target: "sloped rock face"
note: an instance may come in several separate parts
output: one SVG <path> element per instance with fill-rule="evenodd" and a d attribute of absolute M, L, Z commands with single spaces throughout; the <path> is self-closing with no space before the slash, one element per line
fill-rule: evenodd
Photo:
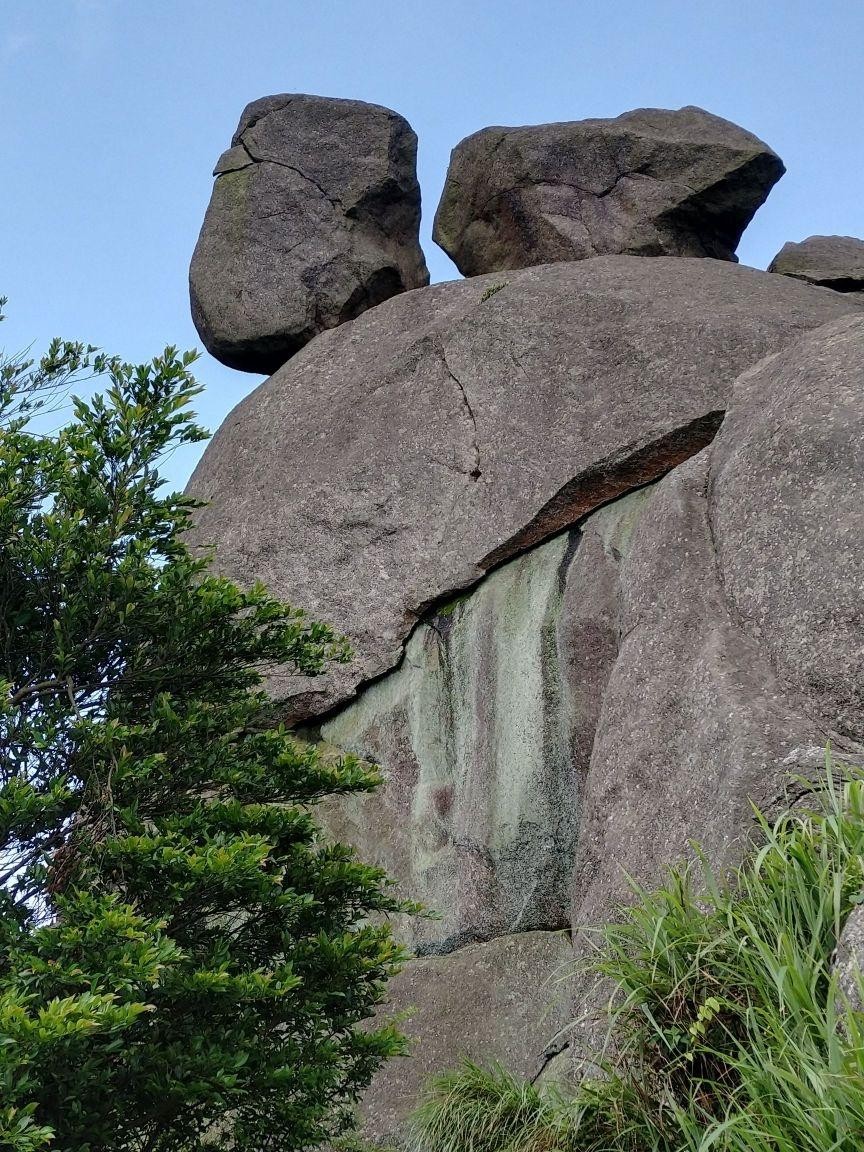
<path fill-rule="evenodd" d="M 621 645 L 604 697 L 585 788 L 573 889 L 573 927 L 607 921 L 627 894 L 622 872 L 652 883 L 669 863 L 684 855 L 691 838 L 700 842 L 717 865 L 737 858 L 751 827 L 749 801 L 771 811 L 784 804 L 789 774 L 818 769 L 826 742 L 858 761 L 864 750 L 864 579 L 860 559 L 864 525 L 864 318 L 848 318 L 829 324 L 741 377 L 730 409 L 714 444 L 660 482 L 638 525 L 621 572 Z"/>
<path fill-rule="evenodd" d="M 785 169 L 778 156 L 762 141 L 732 123 L 693 106 L 677 110 L 639 109 L 610 120 L 590 120 L 515 128 L 489 127 L 465 139 L 453 150 L 444 191 L 436 214 L 433 237 L 466 276 L 615 253 L 649 256 L 706 256 L 731 261 L 744 229 Z"/>
<path fill-rule="evenodd" d="M 858 298 L 715 260 L 599 258 L 436 287 L 398 297 L 315 341 L 235 410 L 213 441 L 189 488 L 212 504 L 197 517 L 196 540 L 217 544 L 217 567 L 244 582 L 263 577 L 275 592 L 346 631 L 358 650 L 355 665 L 320 683 L 276 682 L 287 713 L 316 724 L 327 743 L 378 760 L 386 781 L 380 795 L 328 805 L 326 826 L 392 872 L 406 895 L 426 900 L 443 918 L 406 927 L 405 937 L 420 955 L 392 991 L 392 1007 L 417 1006 L 415 1056 L 385 1068 L 364 1104 L 369 1135 L 391 1137 L 412 1105 L 421 1075 L 468 1056 L 503 1059 L 528 1076 L 560 1021 L 547 977 L 569 946 L 555 930 L 571 927 L 577 947 L 628 898 L 625 873 L 652 884 L 696 839 L 719 865 L 736 859 L 752 825 L 750 801 L 770 810 L 785 803 L 787 773 L 817 769 L 826 740 L 850 760 L 864 753 L 864 568 L 864 311 Z M 588 1031 L 597 1002 L 594 991 L 570 982 Z"/>
<path fill-rule="evenodd" d="M 410 632 L 431 605 L 477 583 L 486 572 L 581 520 L 596 507 L 657 478 L 707 444 L 717 429 L 734 379 L 742 370 L 827 320 L 858 310 L 853 298 L 718 261 L 606 257 L 437 286 L 399 296 L 316 340 L 235 409 L 218 432 L 189 484 L 191 494 L 212 503 L 197 516 L 196 542 L 217 544 L 216 568 L 244 582 L 262 578 L 275 593 L 327 620 L 350 637 L 357 655 L 352 664 L 316 681 L 276 680 L 272 686 L 294 719 L 319 715 L 350 698 L 358 685 L 396 666 Z"/>
<path fill-rule="evenodd" d="M 387 1013 L 410 1012 L 402 1027 L 411 1044 L 411 1058 L 391 1061 L 385 1074 L 377 1079 L 361 1103 L 365 1138 L 390 1142 L 404 1135 L 403 1123 L 417 1101 L 420 1087 L 427 1077 L 453 1067 L 462 1057 L 481 1063 L 501 1062 L 516 1075 L 530 1080 L 542 1070 L 547 1042 L 568 1023 L 569 1007 L 562 980 L 573 957 L 567 933 L 524 932 L 460 950 L 452 955 L 416 959 L 390 983 Z"/>
<path fill-rule="evenodd" d="M 448 952 L 471 941 L 531 930 L 569 927 L 571 874 L 582 792 L 602 696 L 618 648 L 617 575 L 635 525 L 651 489 L 635 492 L 594 513 L 580 526 L 558 536 L 490 574 L 473 593 L 435 613 L 411 635 L 402 664 L 321 728 L 328 743 L 380 764 L 388 781 L 375 797 L 356 797 L 328 805 L 325 821 L 333 834 L 358 846 L 364 858 L 384 866 L 399 882 L 402 894 L 425 902 L 441 919 L 411 921 L 410 944 L 420 952 Z"/>
<path fill-rule="evenodd" d="M 864 240 L 845 236 L 812 236 L 799 243 L 787 242 L 769 265 L 768 271 L 793 277 L 842 292 L 864 292 Z"/>
<path fill-rule="evenodd" d="M 825 731 L 864 743 L 864 450 L 864 318 L 849 318 L 824 327 L 783 355 L 741 378 L 735 390 L 734 402 L 712 450 L 709 502 L 718 566 L 730 612 L 745 634 L 757 641 L 784 685 L 802 697 L 807 714 Z"/>
<path fill-rule="evenodd" d="M 366 103 L 302 95 L 279 95 L 256 100 L 245 109 L 229 150 L 217 162 L 215 186 L 190 267 L 190 290 L 193 320 L 206 349 L 229 367 L 266 374 L 274 372 L 316 334 L 344 322 L 397 293 L 428 284 L 428 274 L 419 244 L 420 192 L 416 177 L 416 137 L 406 120 L 388 109 Z"/>

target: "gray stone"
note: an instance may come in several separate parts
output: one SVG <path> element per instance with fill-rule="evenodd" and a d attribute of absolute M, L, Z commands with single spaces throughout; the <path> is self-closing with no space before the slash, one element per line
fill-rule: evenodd
<path fill-rule="evenodd" d="M 190 291 L 193 320 L 204 345 L 224 364 L 247 371 L 271 374 L 319 332 L 351 319 L 397 293 L 428 284 L 428 273 L 419 243 L 420 193 L 416 177 L 416 136 L 405 119 L 386 108 L 361 102 L 302 95 L 279 95 L 256 100 L 245 109 L 230 148 L 216 164 L 214 189 L 190 267 Z"/>
<path fill-rule="evenodd" d="M 491 569 L 581 520 L 595 508 L 663 474 L 706 444 L 716 432 L 732 383 L 742 370 L 832 317 L 861 312 L 858 299 L 716 260 L 601 258 L 434 286 L 398 296 L 337 329 L 323 333 L 235 409 L 211 442 L 189 485 L 190 494 L 212 503 L 198 513 L 194 541 L 216 544 L 216 568 L 242 582 L 263 579 L 274 592 L 347 633 L 356 651 L 354 662 L 312 682 L 281 677 L 271 683 L 290 720 L 320 714 L 349 698 L 358 685 L 395 667 L 412 630 L 431 606 L 475 584 Z"/>
<path fill-rule="evenodd" d="M 841 318 L 745 373 L 736 385 L 732 405 L 713 445 L 663 479 L 642 515 L 621 570 L 621 648 L 605 693 L 586 786 L 574 883 L 574 926 L 606 921 L 626 895 L 625 871 L 640 881 L 654 884 L 668 865 L 684 855 L 691 840 L 699 841 L 717 866 L 737 859 L 752 824 L 750 801 L 773 813 L 785 804 L 790 772 L 820 768 L 811 751 L 830 742 L 844 759 L 864 751 L 864 572 L 860 563 L 864 521 L 864 318 Z"/>
<path fill-rule="evenodd" d="M 838 945 L 835 963 L 839 987 L 849 1008 L 858 1012 L 864 1012 L 864 1001 L 862 997 L 864 970 L 864 908 L 860 905 L 854 908 L 843 927 Z"/>
<path fill-rule="evenodd" d="M 769 265 L 768 271 L 793 277 L 842 292 L 864 292 L 864 240 L 846 236 L 812 236 L 799 243 L 787 242 Z"/>
<path fill-rule="evenodd" d="M 812 726 L 790 703 L 760 646 L 730 618 L 717 566 L 707 502 L 710 448 L 679 467 L 660 483 L 637 528 L 621 573 L 621 641 L 617 659 L 607 684 L 583 794 L 577 861 L 572 887 L 574 927 L 596 926 L 613 918 L 619 905 L 629 899 L 627 875 L 646 885 L 658 882 L 669 865 L 688 855 L 690 841 L 699 841 L 718 867 L 737 859 L 752 823 L 750 799 L 768 808 L 783 798 L 786 769 L 781 762 L 793 749 L 819 742 Z"/>
<path fill-rule="evenodd" d="M 736 387 L 735 400 L 712 450 L 710 508 L 719 571 L 732 618 L 759 646 L 788 690 L 802 698 L 806 711 L 819 726 L 853 740 L 864 741 L 864 405 L 864 318 L 848 318 L 831 324 L 801 341 L 793 350 L 743 376 Z"/>
<path fill-rule="evenodd" d="M 409 1057 L 392 1060 L 384 1067 L 362 1101 L 363 1137 L 374 1140 L 397 1140 L 405 1135 L 404 1121 L 417 1102 L 421 1085 L 429 1076 L 455 1067 L 463 1057 L 482 1063 L 500 1062 L 518 1077 L 532 1078 L 542 1070 L 547 1043 L 568 1023 L 567 996 L 563 980 L 573 959 L 567 933 L 532 932 L 501 937 L 489 943 L 471 946 L 448 956 L 415 959 L 388 986 L 389 1002 L 382 1015 L 414 1010 L 402 1027 L 411 1044 Z"/>
<path fill-rule="evenodd" d="M 355 845 L 363 858 L 384 867 L 398 882 L 401 895 L 420 900 L 441 916 L 438 920 L 411 919 L 405 926 L 408 942 L 419 952 L 446 952 L 472 941 L 527 930 L 569 927 L 571 877 L 581 795 L 603 693 L 617 651 L 617 572 L 650 489 L 642 489 L 596 511 L 584 523 L 496 569 L 469 595 L 437 612 L 413 632 L 401 666 L 371 686 L 321 728 L 326 742 L 379 764 L 386 783 L 376 794 L 330 801 L 321 814 L 332 835 Z"/>
<path fill-rule="evenodd" d="M 436 214 L 433 237 L 466 276 L 613 253 L 647 256 L 704 256 L 731 260 L 744 229 L 785 170 L 779 157 L 758 138 L 729 122 L 693 106 L 677 110 L 639 109 L 609 120 L 599 119 L 516 128 L 490 127 L 467 137 L 453 151 L 442 198 Z"/>

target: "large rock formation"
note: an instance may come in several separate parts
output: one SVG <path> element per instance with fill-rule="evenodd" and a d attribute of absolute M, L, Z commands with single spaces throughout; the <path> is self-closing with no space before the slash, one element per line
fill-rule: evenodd
<path fill-rule="evenodd" d="M 346 633 L 356 649 L 353 663 L 313 682 L 286 677 L 271 682 L 287 718 L 305 722 L 304 735 L 378 761 L 385 783 L 378 795 L 330 802 L 319 811 L 328 829 L 392 872 L 405 895 L 428 902 L 442 917 L 399 926 L 418 955 L 391 988 L 391 1010 L 415 1009 L 407 1024 L 416 1055 L 386 1067 L 362 1103 L 367 1135 L 394 1138 L 425 1074 L 470 1058 L 502 1061 L 531 1078 L 560 1047 L 568 1014 L 556 975 L 587 929 L 619 913 L 631 876 L 650 884 L 697 839 L 719 865 L 737 859 L 752 827 L 751 801 L 771 810 L 785 803 L 788 774 L 817 771 L 826 740 L 845 763 L 864 756 L 864 299 L 715 260 L 601 256 L 574 262 L 608 243 L 638 251 L 732 255 L 740 230 L 782 169 L 761 142 L 695 109 L 504 133 L 484 170 L 490 189 L 523 172 L 484 208 L 487 228 L 473 231 L 482 182 L 448 193 L 463 216 L 468 270 L 542 258 L 569 261 L 409 292 L 319 336 L 231 413 L 195 472 L 189 491 L 212 504 L 198 513 L 194 541 L 217 544 L 216 567 L 245 583 L 255 579 Z M 592 1040 L 596 993 L 574 977 L 569 986 L 582 1024 L 565 1032 L 581 1045 Z M 850 929 L 837 963 L 861 950 Z"/>
<path fill-rule="evenodd" d="M 812 236 L 799 243 L 787 242 L 769 265 L 768 271 L 793 277 L 842 292 L 864 292 L 864 240 L 846 236 Z"/>
<path fill-rule="evenodd" d="M 417 1101 L 421 1085 L 428 1076 L 453 1067 L 464 1057 L 483 1064 L 499 1061 L 516 1075 L 531 1080 L 542 1072 L 549 1056 L 548 1045 L 568 1024 L 570 1004 L 565 981 L 573 961 L 568 933 L 522 932 L 460 950 L 452 955 L 415 959 L 389 986 L 388 1013 L 405 1013 L 402 1029 L 411 1043 L 411 1057 L 390 1062 L 386 1076 L 379 1077 L 363 1099 L 364 1137 L 389 1143 L 404 1134 L 403 1123 Z"/>
<path fill-rule="evenodd" d="M 621 645 L 604 696 L 585 787 L 573 888 L 573 927 L 606 921 L 626 895 L 623 873 L 650 883 L 696 839 L 718 865 L 736 858 L 751 827 L 750 801 L 771 812 L 783 805 L 790 775 L 818 770 L 827 741 L 853 759 L 864 759 L 864 573 L 860 561 L 864 522 L 864 318 L 847 318 L 828 325 L 740 377 L 731 407 L 713 445 L 672 472 L 659 485 L 634 534 L 621 577 Z"/>
<path fill-rule="evenodd" d="M 197 540 L 218 543 L 217 567 L 244 582 L 260 577 L 278 594 L 322 616 L 348 635 L 357 652 L 353 664 L 319 680 L 274 683 L 295 717 L 320 714 L 399 662 L 407 637 L 430 605 L 477 582 L 488 570 L 575 523 L 597 506 L 654 479 L 703 447 L 715 433 L 737 374 L 809 329 L 857 308 L 854 299 L 715 260 L 604 258 L 527 270 L 504 277 L 439 285 L 395 298 L 336 330 L 324 333 L 229 414 L 192 478 L 190 492 L 212 504 L 198 516 Z"/>
<path fill-rule="evenodd" d="M 707 256 L 731 261 L 743 231 L 785 169 L 777 155 L 758 138 L 731 123 L 696 107 L 677 110 L 640 109 L 609 120 L 591 120 L 515 128 L 489 127 L 465 139 L 453 151 L 444 191 L 435 219 L 433 237 L 466 276 L 607 254 Z"/>
<path fill-rule="evenodd" d="M 428 284 L 428 274 L 419 244 L 420 192 L 416 177 L 416 136 L 405 119 L 388 109 L 363 102 L 298 95 L 279 95 L 255 101 L 245 108 L 230 148 L 217 163 L 212 197 L 191 263 L 190 286 L 193 320 L 206 348 L 226 365 L 246 371 L 272 373 L 319 332 L 344 322 L 397 293 Z"/>

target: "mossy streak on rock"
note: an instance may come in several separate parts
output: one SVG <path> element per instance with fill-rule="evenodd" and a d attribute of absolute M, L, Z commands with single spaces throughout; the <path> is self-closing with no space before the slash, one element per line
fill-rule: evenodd
<path fill-rule="evenodd" d="M 404 890 L 443 914 L 443 922 L 415 925 L 415 944 L 423 950 L 446 950 L 466 940 L 567 923 L 569 867 L 577 831 L 580 782 L 572 728 L 584 719 L 571 713 L 581 698 L 567 684 L 572 671 L 571 635 L 560 623 L 565 598 L 580 597 L 580 587 L 566 587 L 583 536 L 588 532 L 614 568 L 626 553 L 632 529 L 649 495 L 649 490 L 633 493 L 492 573 L 469 595 L 450 603 L 414 630 L 400 668 L 373 685 L 321 728 L 327 742 L 380 763 L 387 783 L 381 796 L 341 802 L 330 814 L 331 827 L 394 872 Z M 580 566 L 576 581 L 587 579 Z"/>
<path fill-rule="evenodd" d="M 250 225 L 250 190 L 254 174 L 248 167 L 227 172 L 219 176 L 214 191 L 213 198 L 223 216 L 226 240 L 231 243 L 241 244 L 247 242 Z"/>

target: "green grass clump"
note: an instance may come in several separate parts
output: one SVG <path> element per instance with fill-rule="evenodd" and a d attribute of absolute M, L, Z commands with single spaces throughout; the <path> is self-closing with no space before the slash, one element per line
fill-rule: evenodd
<path fill-rule="evenodd" d="M 706 861 L 672 871 L 666 884 L 656 891 L 636 890 L 637 902 L 623 912 L 621 922 L 605 927 L 595 970 L 615 985 L 610 1011 L 611 1051 L 603 1078 L 576 1087 L 570 1095 L 524 1083 L 500 1070 L 468 1065 L 432 1080 L 414 1117 L 415 1147 L 420 1152 L 856 1152 L 864 1150 L 864 1015 L 847 1004 L 832 966 L 839 935 L 851 910 L 864 899 L 864 784 L 858 772 L 838 781 L 829 762 L 825 780 L 809 810 L 792 810 L 772 824 L 757 812 L 762 840 L 732 877 L 719 881 Z"/>

